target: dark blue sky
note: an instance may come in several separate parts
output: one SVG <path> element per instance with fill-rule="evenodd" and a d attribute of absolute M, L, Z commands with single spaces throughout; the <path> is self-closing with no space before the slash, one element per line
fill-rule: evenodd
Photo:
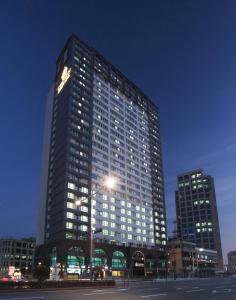
<path fill-rule="evenodd" d="M 35 234 L 39 188 L 43 125 L 46 95 L 54 77 L 55 61 L 59 52 L 69 35 L 74 32 L 86 42 L 97 49 L 149 95 L 160 106 L 164 165 L 169 226 L 171 231 L 174 215 L 174 192 L 176 185 L 176 174 L 189 169 L 202 167 L 208 173 L 215 177 L 221 231 L 224 251 L 236 248 L 235 230 L 236 226 L 236 46 L 236 1 L 183 0 L 179 1 L 158 0 L 94 1 L 62 1 L 16 0 L 1 2 L 0 13 L 0 63 L 0 92 L 1 98 L 0 121 L 0 181 L 1 185 L 0 202 L 0 236 L 26 236 Z"/>

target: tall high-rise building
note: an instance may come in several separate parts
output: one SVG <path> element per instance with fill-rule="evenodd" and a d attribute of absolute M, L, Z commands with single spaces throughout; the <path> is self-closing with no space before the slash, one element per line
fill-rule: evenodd
<path fill-rule="evenodd" d="M 199 247 L 207 249 L 216 250 L 218 257 L 218 266 L 223 268 L 223 263 L 221 243 L 219 224 L 215 191 L 214 182 L 213 177 L 204 174 L 202 168 L 185 173 L 179 174 L 177 178 L 178 184 L 178 189 L 175 194 L 176 202 L 177 229 L 178 237 L 184 240 L 195 243 Z"/>
<path fill-rule="evenodd" d="M 40 207 L 38 245 L 52 245 L 54 250 L 59 242 L 81 246 L 86 245 L 91 220 L 94 229 L 101 229 L 100 233 L 96 235 L 96 240 L 102 244 L 111 245 L 116 253 L 115 245 L 122 247 L 129 247 L 131 252 L 136 249 L 151 249 L 155 252 L 162 252 L 166 244 L 166 225 L 163 174 L 160 135 L 159 112 L 156 106 L 136 85 L 126 78 L 123 74 L 98 52 L 73 35 L 68 40 L 57 60 L 55 80 L 48 97 L 44 142 L 42 177 Z M 116 180 L 116 186 L 110 191 L 103 186 L 107 176 L 113 176 Z M 78 206 L 76 201 L 82 197 L 82 203 Z M 113 263 L 106 262 L 111 268 Z M 100 252 L 95 250 L 94 255 Z M 118 252 L 123 252 L 121 247 Z"/>

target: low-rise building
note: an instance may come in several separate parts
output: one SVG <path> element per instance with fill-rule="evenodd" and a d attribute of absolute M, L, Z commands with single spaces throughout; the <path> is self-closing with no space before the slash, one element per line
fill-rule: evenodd
<path fill-rule="evenodd" d="M 12 238 L 2 238 L 0 241 L 0 276 L 4 276 L 8 275 L 13 276 L 15 272 L 29 270 L 32 268 L 34 262 L 35 248 L 35 239 L 33 238 L 16 239 Z"/>
<path fill-rule="evenodd" d="M 217 263 L 217 251 L 206 249 L 196 247 L 196 244 L 191 242 L 180 240 L 182 239 L 169 239 L 168 243 L 167 252 L 168 250 L 167 259 L 167 270 L 169 274 L 173 274 L 174 277 L 178 276 L 182 277 L 193 276 L 207 277 L 213 275 L 216 269 Z"/>
<path fill-rule="evenodd" d="M 228 272 L 232 273 L 236 273 L 236 251 L 230 251 L 228 254 Z"/>

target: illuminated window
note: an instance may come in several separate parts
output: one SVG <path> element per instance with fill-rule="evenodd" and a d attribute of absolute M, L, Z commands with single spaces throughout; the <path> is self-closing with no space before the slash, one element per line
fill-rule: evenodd
<path fill-rule="evenodd" d="M 108 226 L 108 221 L 104 221 L 106 220 L 102 221 L 102 225 L 106 227 Z"/>
<path fill-rule="evenodd" d="M 71 219 L 75 219 L 75 215 L 72 213 L 71 212 L 67 212 L 67 218 Z"/>
<path fill-rule="evenodd" d="M 75 195 L 72 193 L 68 193 L 68 198 L 71 199 L 75 199 Z"/>
<path fill-rule="evenodd" d="M 126 230 L 126 225 L 122 224 L 121 223 L 121 228 L 122 230 Z"/>
<path fill-rule="evenodd" d="M 86 232 L 88 229 L 89 228 L 85 225 L 81 225 L 81 231 L 82 231 Z"/>
<path fill-rule="evenodd" d="M 81 187 L 79 190 L 83 193 L 88 194 L 88 188 L 84 187 Z"/>
<path fill-rule="evenodd" d="M 67 208 L 74 209 L 75 209 L 75 207 L 74 203 L 68 202 L 67 203 Z"/>
<path fill-rule="evenodd" d="M 77 188 L 75 184 L 68 182 L 68 188 L 74 190 L 78 189 Z"/>
<path fill-rule="evenodd" d="M 69 222 L 66 222 L 66 228 L 69 229 L 73 229 L 73 223 Z"/>
<path fill-rule="evenodd" d="M 115 214 L 110 214 L 110 218 L 114 220 L 116 218 Z"/>
<path fill-rule="evenodd" d="M 121 220 L 122 222 L 126 222 L 126 218 L 123 216 L 122 215 Z"/>
<path fill-rule="evenodd" d="M 103 203 L 102 205 L 103 209 L 108 209 L 108 204 L 107 203 Z"/>
<path fill-rule="evenodd" d="M 111 228 L 115 228 L 115 223 L 113 222 L 111 222 L 110 225 Z"/>
<path fill-rule="evenodd" d="M 81 221 L 86 222 L 88 222 L 88 217 L 84 215 L 81 216 Z"/>
<path fill-rule="evenodd" d="M 132 234 L 128 234 L 127 237 L 129 240 L 132 240 Z"/>

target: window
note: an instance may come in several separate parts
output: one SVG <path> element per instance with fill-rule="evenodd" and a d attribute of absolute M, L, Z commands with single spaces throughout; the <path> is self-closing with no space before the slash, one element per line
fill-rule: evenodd
<path fill-rule="evenodd" d="M 71 212 L 67 212 L 67 218 L 71 219 L 75 219 L 75 215 L 72 213 Z"/>
<path fill-rule="evenodd" d="M 66 222 L 66 228 L 69 229 L 73 229 L 73 223 L 69 222 Z"/>
<path fill-rule="evenodd" d="M 84 212 L 88 212 L 88 207 L 84 206 L 82 206 L 81 205 L 80 210 Z"/>
<path fill-rule="evenodd" d="M 72 193 L 68 193 L 68 198 L 71 199 L 75 199 L 75 195 Z"/>
<path fill-rule="evenodd" d="M 115 223 L 113 222 L 110 223 L 111 228 L 115 228 Z"/>
<path fill-rule="evenodd" d="M 108 226 L 108 221 L 104 220 L 103 222 L 102 220 L 102 225 L 106 227 Z"/>
<path fill-rule="evenodd" d="M 82 193 L 88 194 L 88 188 L 84 187 L 81 187 L 80 190 Z"/>
<path fill-rule="evenodd" d="M 121 227 L 122 230 L 126 230 L 126 225 L 122 224 Z"/>
<path fill-rule="evenodd" d="M 81 216 L 81 221 L 86 222 L 88 222 L 88 217 L 84 215 Z"/>
<path fill-rule="evenodd" d="M 103 203 L 102 207 L 104 208 L 102 209 L 108 209 L 108 204 L 107 203 Z"/>
<path fill-rule="evenodd" d="M 78 189 L 77 188 L 75 184 L 68 182 L 68 188 L 74 190 Z"/>
<path fill-rule="evenodd" d="M 74 209 L 75 209 L 75 207 L 74 203 L 68 202 L 67 203 L 67 208 Z"/>
<path fill-rule="evenodd" d="M 116 218 L 115 215 L 116 214 L 110 214 L 110 218 L 114 220 Z"/>
<path fill-rule="evenodd" d="M 132 240 L 132 234 L 128 234 L 128 236 L 127 234 L 128 240 Z"/>
<path fill-rule="evenodd" d="M 82 231 L 86 232 L 88 229 L 89 228 L 85 225 L 81 225 L 81 231 Z"/>

